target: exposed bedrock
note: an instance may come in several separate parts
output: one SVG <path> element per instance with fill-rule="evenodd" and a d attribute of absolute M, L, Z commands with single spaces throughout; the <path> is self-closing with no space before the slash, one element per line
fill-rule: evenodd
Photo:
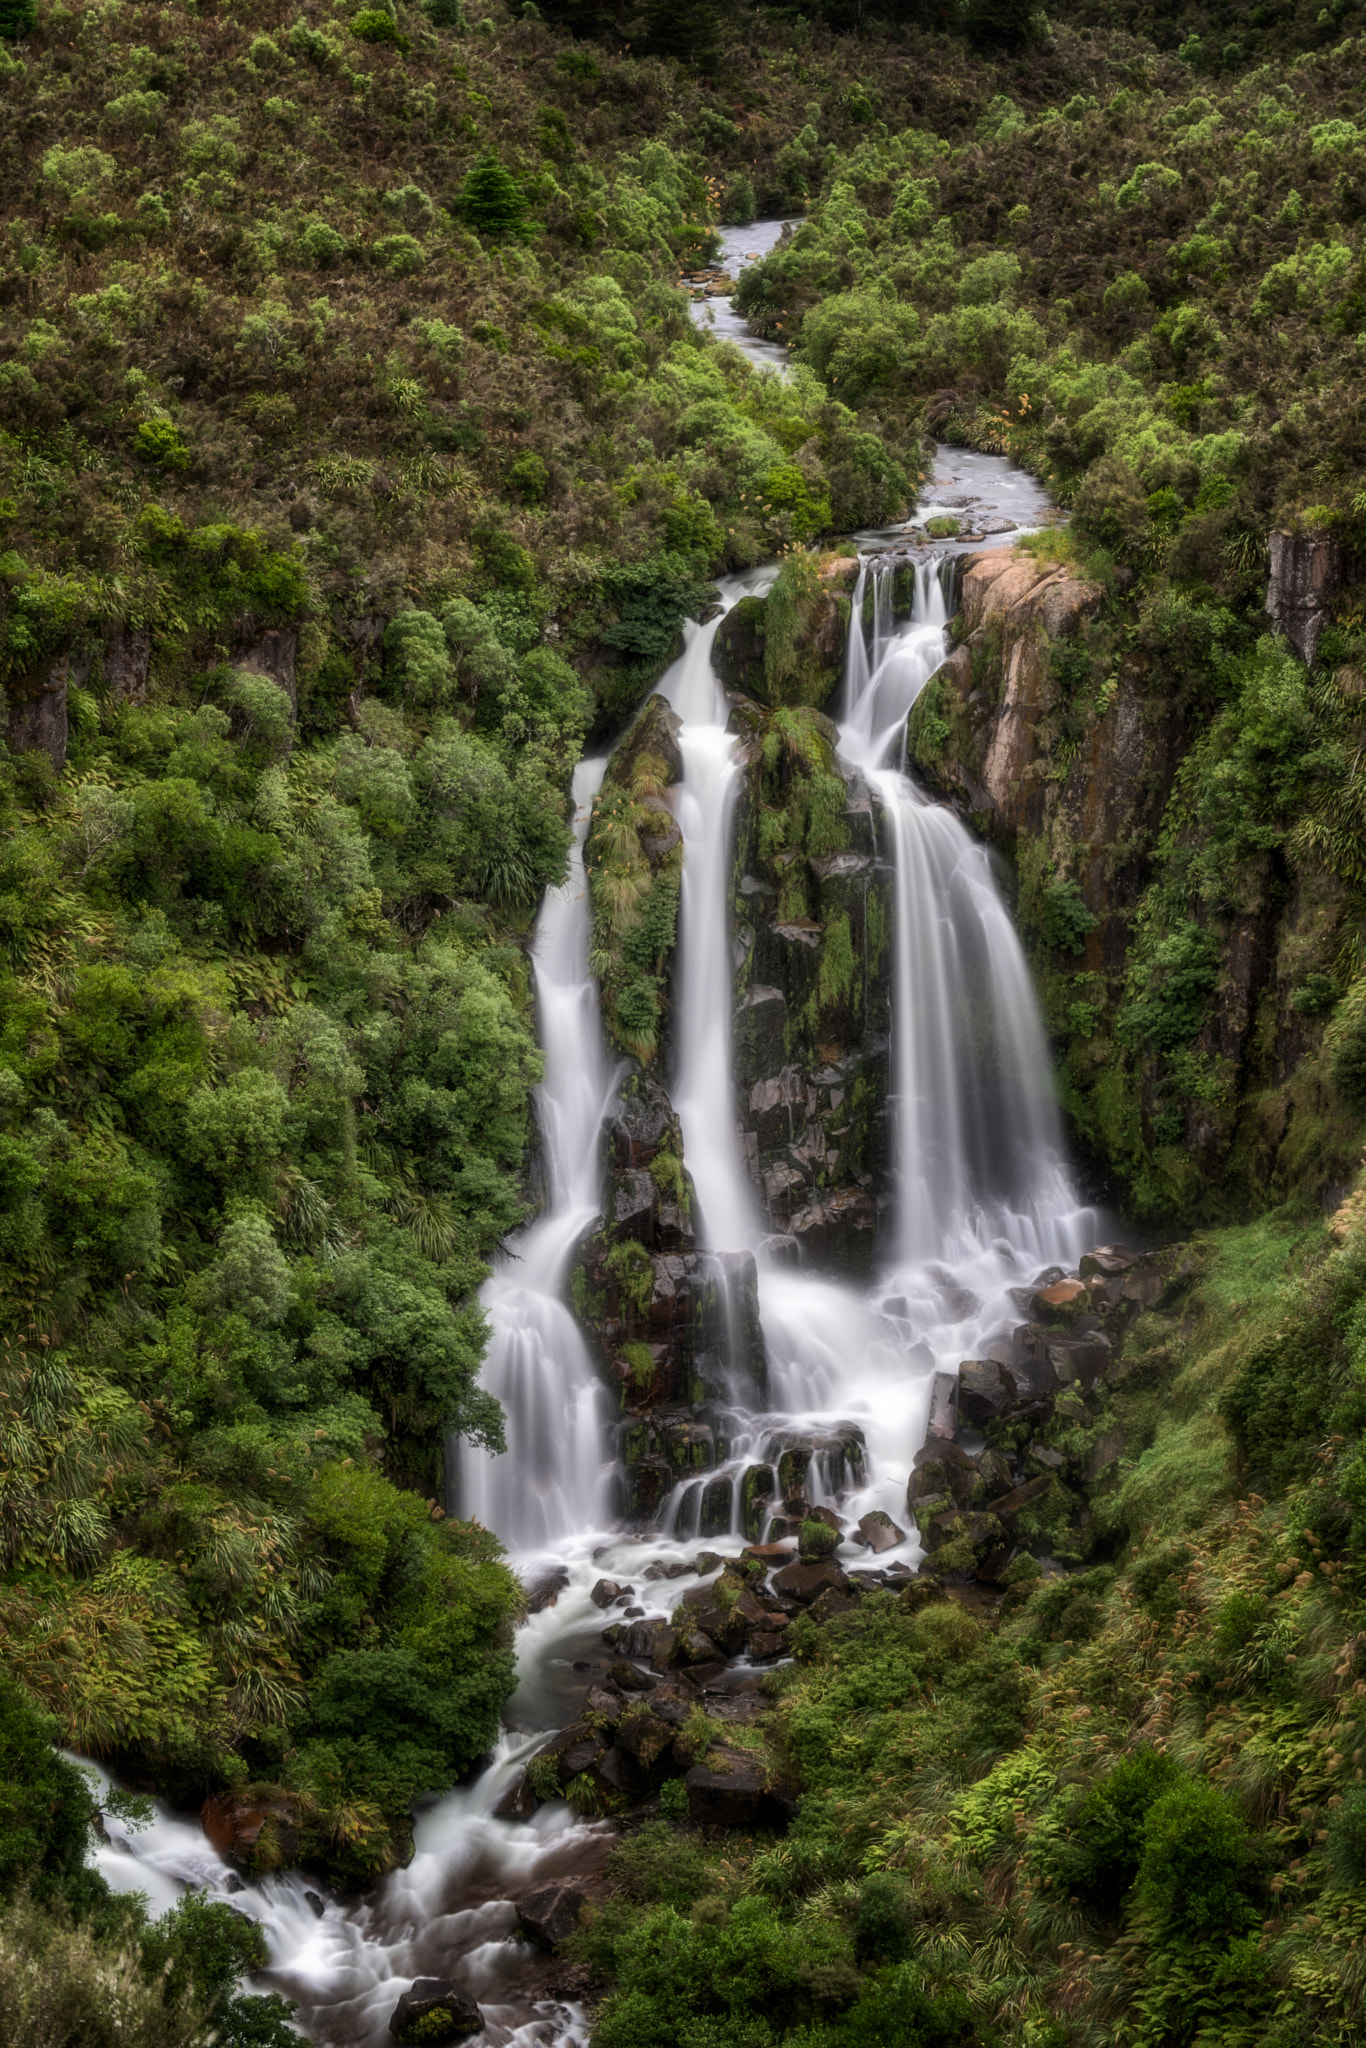
<path fill-rule="evenodd" d="M 1266 609 L 1277 632 L 1286 636 L 1305 665 L 1313 667 L 1320 633 L 1331 614 L 1333 604 L 1344 577 L 1344 556 L 1341 541 L 1333 534 L 1294 534 L 1276 529 L 1269 537 L 1270 571 Z"/>
<path fill-rule="evenodd" d="M 662 697 L 652 695 L 609 759 L 583 853 L 593 912 L 592 941 L 606 1032 L 619 1048 L 647 1067 L 658 1064 L 667 1033 L 682 863 L 682 840 L 668 794 L 683 775 L 678 739 L 680 721 Z"/>
<path fill-rule="evenodd" d="M 746 1163 L 772 1230 L 789 1240 L 788 1255 L 805 1265 L 854 1277 L 870 1267 L 888 1177 L 889 995 L 892 874 L 879 858 L 873 797 L 867 785 L 837 759 L 832 723 L 811 710 L 762 711 L 738 704 L 735 715 L 745 780 L 737 811 L 732 917 L 735 969 L 734 1066 L 738 1116 Z"/>
<path fill-rule="evenodd" d="M 649 1520 L 679 1478 L 711 1469 L 728 1455 L 723 1403 L 732 1388 L 761 1397 L 766 1368 L 758 1317 L 757 1272 L 751 1252 L 699 1252 L 694 1241 L 692 1184 L 683 1163 L 681 1132 L 667 1090 L 655 1076 L 639 1069 L 627 1075 L 604 1135 L 602 1215 L 584 1244 L 573 1278 L 574 1306 L 594 1343 L 622 1413 L 618 1450 L 622 1473 L 621 1512 L 634 1520 Z"/>

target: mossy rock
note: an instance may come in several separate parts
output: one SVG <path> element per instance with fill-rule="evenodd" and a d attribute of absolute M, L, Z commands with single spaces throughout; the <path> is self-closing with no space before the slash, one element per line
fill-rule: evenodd
<path fill-rule="evenodd" d="M 851 608 L 849 597 L 838 587 L 854 564 L 839 557 L 792 556 L 786 561 L 766 598 L 744 598 L 723 621 L 715 641 L 715 664 L 726 686 L 769 705 L 821 708 L 833 697 L 842 676 Z"/>

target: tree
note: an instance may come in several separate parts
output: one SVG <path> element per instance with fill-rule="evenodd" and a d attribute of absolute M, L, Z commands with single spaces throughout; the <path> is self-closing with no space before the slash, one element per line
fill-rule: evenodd
<path fill-rule="evenodd" d="M 528 239 L 533 230 L 527 220 L 527 200 L 521 188 L 494 154 L 488 154 L 468 173 L 452 211 L 460 214 L 473 229 L 494 239 Z"/>
<path fill-rule="evenodd" d="M 21 40 L 31 34 L 37 22 L 37 9 L 36 0 L 0 0 L 0 38 L 13 42 Z"/>
<path fill-rule="evenodd" d="M 720 0 L 649 0 L 645 15 L 641 46 L 651 55 L 675 58 L 703 68 L 710 65 L 718 55 L 722 13 Z"/>
<path fill-rule="evenodd" d="M 1037 0 L 963 0 L 961 23 L 968 40 L 977 47 L 987 49 L 1003 49 L 1018 48 L 1039 38 L 1040 26 Z"/>

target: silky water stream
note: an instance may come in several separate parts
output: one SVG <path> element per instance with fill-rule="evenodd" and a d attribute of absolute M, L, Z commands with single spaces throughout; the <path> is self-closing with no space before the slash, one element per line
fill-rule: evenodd
<path fill-rule="evenodd" d="M 734 1098 L 731 1027 L 734 968 L 729 900 L 732 823 L 739 782 L 727 702 L 711 663 L 717 620 L 686 628 L 686 651 L 658 687 L 680 718 L 684 777 L 675 799 L 685 856 L 676 975 L 672 1092 L 696 1193 L 699 1248 L 755 1254 L 767 1384 L 764 1408 L 742 1378 L 732 1385 L 725 1439 L 737 1497 L 742 1470 L 785 1430 L 819 1434 L 854 1424 L 867 1449 L 860 1485 L 840 1503 L 849 1522 L 876 1506 L 904 1524 L 906 1475 L 926 1428 L 930 1380 L 1020 1317 L 1008 1294 L 1048 1263 L 1073 1264 L 1095 1233 L 1068 1180 L 1044 1037 L 1024 958 L 984 848 L 902 771 L 905 714 L 943 656 L 948 613 L 940 560 L 919 556 L 910 622 L 892 619 L 893 573 L 905 536 L 864 535 L 840 711 L 840 757 L 868 786 L 894 901 L 891 1073 L 896 1195 L 875 1281 L 861 1290 L 781 1262 L 744 1159 Z M 450 1977 L 481 2003 L 490 2047 L 588 2043 L 583 2014 L 556 1994 L 554 1964 L 515 1938 L 515 1898 L 541 1880 L 602 1867 L 612 1831 L 553 1803 L 522 1824 L 493 1813 L 546 1732 L 570 1720 L 604 1654 L 590 1588 L 603 1574 L 633 1583 L 647 1615 L 667 1616 L 689 1580 L 642 1579 L 651 1563 L 679 1565 L 700 1551 L 697 1482 L 676 1488 L 649 1534 L 612 1529 L 609 1404 L 565 1295 L 573 1252 L 598 1211 L 601 1135 L 619 1077 L 605 1049 L 588 961 L 589 914 L 581 851 L 604 760 L 582 763 L 574 778 L 575 841 L 567 884 L 548 895 L 537 924 L 532 958 L 545 1077 L 537 1096 L 547 1192 L 543 1213 L 510 1247 L 483 1292 L 492 1332 L 484 1383 L 506 1409 L 508 1450 L 499 1456 L 453 1446 L 453 1505 L 498 1531 L 529 1586 L 554 1571 L 563 1588 L 518 1631 L 519 1681 L 494 1758 L 478 1778 L 418 1816 L 414 1860 L 358 1904 L 324 1900 L 297 1874 L 243 1888 L 193 1822 L 164 1815 L 139 1836 L 112 1825 L 97 1861 L 118 1888 L 146 1890 L 156 1911 L 189 1885 L 224 1894 L 264 1924 L 275 1960 L 269 1982 L 299 2002 L 298 2024 L 322 2048 L 378 2048 L 399 1995 L 419 1976 Z M 919 515 L 983 502 L 1023 526 L 1045 503 L 1035 485 L 1000 461 L 948 451 Z M 773 579 L 762 569 L 721 585 L 722 611 Z M 813 1458 L 807 1489 L 814 1502 L 830 1498 L 823 1469 Z M 914 1537 L 878 1562 L 920 1555 Z"/>

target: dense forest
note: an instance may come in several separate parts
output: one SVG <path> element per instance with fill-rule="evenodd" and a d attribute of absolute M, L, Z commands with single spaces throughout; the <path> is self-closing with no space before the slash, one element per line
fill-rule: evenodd
<path fill-rule="evenodd" d="M 768 1838 L 690 1826 L 668 1784 L 613 1851 L 612 1886 L 567 1945 L 600 2048 L 1350 2044 L 1366 2024 L 1366 1203 L 1357 1191 L 1366 1109 L 1366 9 L 1346 2 L 809 0 L 806 6 L 598 1 L 0 0 L 0 1584 L 0 2036 L 48 2047 L 293 2041 L 287 2002 L 239 1988 L 268 1958 L 255 1924 L 195 1894 L 157 1921 L 87 1866 L 98 1803 L 71 1752 L 184 1809 L 240 1793 L 269 1808 L 253 1872 L 297 1863 L 352 1894 L 409 1860 L 415 1807 L 468 1777 L 496 1738 L 527 1595 L 495 1532 L 447 1511 L 447 1439 L 502 1449 L 504 1417 L 481 1384 L 489 1265 L 540 1201 L 532 1093 L 541 1075 L 527 947 L 538 905 L 566 871 L 575 762 L 616 743 L 726 574 L 783 560 L 769 631 L 799 641 L 821 561 L 856 533 L 910 520 L 937 449 L 1004 454 L 1042 480 L 1062 514 L 1019 554 L 1083 590 L 1075 631 L 1031 637 L 1028 744 L 1006 798 L 979 797 L 1013 646 L 1000 621 L 970 628 L 909 719 L 910 765 L 992 845 L 1039 985 L 1071 1146 L 1093 1195 L 1180 1254 L 1126 1327 L 1107 1410 L 1053 1416 L 1057 1455 L 1081 1472 L 1107 1429 L 1125 1451 L 1065 1572 L 1020 1569 L 991 1603 L 871 1592 L 852 1612 L 798 1621 L 758 1746 L 797 1793 L 790 1827 Z M 679 880 L 641 853 L 658 761 L 640 745 L 618 753 L 593 825 L 594 962 L 613 1045 L 648 1073 L 665 1036 Z M 781 216 L 794 225 L 739 281 L 736 306 L 790 361 L 766 372 L 693 319 L 683 279 L 712 261 L 719 226 Z M 817 857 L 820 804 L 843 800 L 809 692 L 767 738 L 768 812 Z M 650 1170 L 687 1202 L 668 1149 Z"/>

